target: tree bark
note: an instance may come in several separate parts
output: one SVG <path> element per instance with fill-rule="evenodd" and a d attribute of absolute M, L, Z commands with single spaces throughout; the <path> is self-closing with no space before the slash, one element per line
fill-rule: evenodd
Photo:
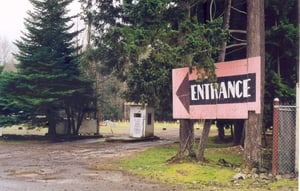
<path fill-rule="evenodd" d="M 177 158 L 182 159 L 186 157 L 187 156 L 192 157 L 195 155 L 194 148 L 194 130 L 193 121 L 189 119 L 183 119 L 181 120 L 180 121 L 180 127 L 179 131 L 180 145 L 179 150 L 177 156 Z"/>
<path fill-rule="evenodd" d="M 247 166 L 251 168 L 254 167 L 259 167 L 261 164 L 261 142 L 262 138 L 261 133 L 262 135 L 261 128 L 262 130 L 261 125 L 262 121 L 260 115 L 253 112 L 249 112 L 249 114 L 248 118 L 245 122 L 244 129 L 245 127 L 245 133 L 244 154 L 244 159 L 246 163 Z"/>
<path fill-rule="evenodd" d="M 186 157 L 187 156 L 195 156 L 194 147 L 194 121 L 189 119 L 181 119 L 180 122 L 179 136 L 180 140 L 179 150 L 177 156 L 178 159 L 182 159 Z M 188 1 L 180 1 L 180 5 L 179 5 L 185 12 L 185 19 L 190 19 L 191 15 L 190 6 L 190 2 Z M 185 41 L 184 40 L 185 33 L 184 32 L 180 32 L 177 39 L 178 45 L 184 45 Z M 193 57 L 189 54 L 188 54 L 185 59 L 186 65 L 187 67 L 191 67 L 192 65 L 191 61 Z"/>
<path fill-rule="evenodd" d="M 71 120 L 70 107 L 67 106 L 65 109 L 66 114 L 67 118 L 67 135 L 71 135 L 71 131 L 72 133 L 71 128 Z"/>
<path fill-rule="evenodd" d="M 46 113 L 46 117 L 48 122 L 48 131 L 47 136 L 51 137 L 55 137 L 56 135 L 56 115 L 55 111 L 52 110 L 54 109 L 49 108 L 51 109 L 47 109 Z"/>
<path fill-rule="evenodd" d="M 83 111 L 78 111 L 77 116 L 76 126 L 76 130 L 75 135 L 78 135 L 79 133 L 79 131 L 81 127 L 85 114 Z"/>
<path fill-rule="evenodd" d="M 229 30 L 230 25 L 230 21 L 231 9 L 232 0 L 225 0 L 225 9 L 224 14 L 222 27 L 224 31 Z M 225 60 L 226 54 L 227 42 L 225 39 L 222 43 L 222 45 L 218 54 L 218 62 L 224 62 Z M 224 135 L 225 137 L 224 130 L 224 124 L 222 124 L 222 121 L 223 120 L 219 120 L 219 121 L 217 121 L 218 130 L 218 134 L 219 140 L 223 142 L 224 140 Z M 219 122 L 221 123 L 221 124 L 218 125 Z"/>
<path fill-rule="evenodd" d="M 219 141 L 222 142 L 225 140 L 225 133 L 224 126 L 220 124 L 217 122 L 218 134 Z"/>
<path fill-rule="evenodd" d="M 225 0 L 225 11 L 223 21 L 223 26 L 222 26 L 224 30 L 229 30 L 230 24 L 231 7 L 231 0 Z M 219 50 L 218 62 L 224 62 L 225 60 L 226 52 L 226 48 L 227 44 L 226 40 L 222 42 L 222 45 L 220 51 Z"/>
<path fill-rule="evenodd" d="M 239 145 L 244 143 L 241 141 L 243 141 L 244 121 L 245 120 L 242 119 L 238 120 L 234 120 L 234 132 L 233 141 L 234 145 Z"/>
<path fill-rule="evenodd" d="M 264 0 L 247 0 L 247 57 L 261 56 L 261 111 L 259 114 L 249 111 L 248 120 L 245 121 L 245 134 L 244 155 L 244 159 L 249 167 L 256 167 L 261 165 L 261 149 L 262 127 L 262 120 L 264 101 L 264 75 L 265 71 L 264 60 L 265 57 L 264 48 Z"/>
<path fill-rule="evenodd" d="M 225 131 L 226 125 L 228 125 L 229 120 L 227 119 L 217 119 L 216 121 L 216 125 L 218 129 L 218 137 L 221 142 L 223 142 L 225 139 Z"/>
<path fill-rule="evenodd" d="M 205 146 L 207 142 L 209 134 L 212 121 L 213 120 L 205 120 L 203 129 L 200 140 L 199 145 L 199 149 L 197 157 L 198 160 L 204 162 L 204 154 Z"/>

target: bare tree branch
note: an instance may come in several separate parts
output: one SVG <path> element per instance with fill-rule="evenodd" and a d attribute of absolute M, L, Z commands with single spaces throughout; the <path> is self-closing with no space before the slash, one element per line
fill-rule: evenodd
<path fill-rule="evenodd" d="M 247 12 L 240 10 L 232 6 L 231 8 L 236 11 L 243 14 L 247 15 Z"/>
<path fill-rule="evenodd" d="M 230 34 L 230 37 L 237 41 L 242 42 L 247 42 L 247 40 L 245 39 L 241 39 L 234 36 Z"/>
<path fill-rule="evenodd" d="M 246 43 L 237 43 L 239 44 L 234 44 L 226 46 L 226 49 L 237 47 L 241 46 L 245 46 L 248 44 Z"/>
<path fill-rule="evenodd" d="M 226 52 L 226 55 L 229 55 L 241 50 L 247 48 L 245 46 L 241 46 L 238 48 L 236 48 Z"/>
<path fill-rule="evenodd" d="M 191 8 L 197 5 L 201 0 L 194 0 L 196 1 L 192 1 L 190 4 L 190 6 Z"/>
<path fill-rule="evenodd" d="M 229 30 L 230 24 L 231 7 L 232 1 L 230 0 L 226 0 L 225 3 L 225 9 L 223 21 L 223 26 L 222 26 L 225 31 L 228 30 Z M 220 49 L 218 58 L 218 62 L 223 62 L 225 60 L 226 50 L 227 43 L 225 39 L 222 43 L 222 45 Z"/>
<path fill-rule="evenodd" d="M 213 8 L 213 6 L 216 10 L 216 7 L 215 0 L 212 0 L 210 4 L 210 20 L 212 21 L 214 17 Z"/>
<path fill-rule="evenodd" d="M 238 33 L 247 34 L 246 30 L 240 30 L 230 29 L 229 32 L 232 33 Z"/>
<path fill-rule="evenodd" d="M 8 40 L 6 38 L 2 37 L 0 37 L 0 65 L 3 65 L 9 61 L 10 54 L 11 50 L 11 47 Z"/>

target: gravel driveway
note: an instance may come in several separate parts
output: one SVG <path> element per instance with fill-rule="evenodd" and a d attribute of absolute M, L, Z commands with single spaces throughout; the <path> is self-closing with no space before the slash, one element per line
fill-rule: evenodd
<path fill-rule="evenodd" d="M 53 143 L 39 143 L 14 145 L 8 144 L 0 145 L 0 190 L 3 191 L 120 191 L 140 191 L 152 191 L 184 190 L 177 186 L 169 185 L 165 185 L 148 182 L 138 177 L 133 176 L 121 171 L 111 171 L 95 170 L 94 166 L 98 164 L 107 163 L 117 158 L 129 156 L 148 148 L 171 143 L 173 141 L 168 139 L 164 139 L 154 141 L 127 143 L 113 143 L 97 144 L 105 139 L 92 139 L 69 142 Z M 162 138 L 165 135 L 161 134 Z"/>

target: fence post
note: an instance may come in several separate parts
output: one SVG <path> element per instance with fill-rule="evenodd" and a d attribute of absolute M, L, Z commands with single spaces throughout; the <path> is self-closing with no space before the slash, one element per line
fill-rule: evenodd
<path fill-rule="evenodd" d="M 299 167 L 299 134 L 300 118 L 300 107 L 299 109 L 300 103 L 300 84 L 298 83 L 297 82 L 296 89 L 296 135 L 295 156 L 295 172 L 298 173 Z M 299 2 L 299 9 L 300 7 L 300 0 Z M 300 12 L 299 15 L 300 17 Z M 298 77 L 299 79 L 299 76 Z"/>
<path fill-rule="evenodd" d="M 272 173 L 275 177 L 277 175 L 278 163 L 278 143 L 279 123 L 278 125 L 279 119 L 279 99 L 277 98 L 275 98 L 273 104 L 274 108 L 273 106 L 273 144 L 272 161 Z"/>

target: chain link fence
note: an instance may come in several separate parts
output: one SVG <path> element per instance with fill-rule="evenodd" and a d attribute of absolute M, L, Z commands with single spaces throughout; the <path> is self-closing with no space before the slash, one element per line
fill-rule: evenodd
<path fill-rule="evenodd" d="M 275 99 L 274 103 L 273 118 L 273 146 L 272 167 L 272 171 L 273 175 L 282 174 L 289 174 L 295 172 L 295 162 L 296 136 L 295 138 L 296 132 L 296 106 L 290 105 L 280 105 L 278 99 Z"/>

